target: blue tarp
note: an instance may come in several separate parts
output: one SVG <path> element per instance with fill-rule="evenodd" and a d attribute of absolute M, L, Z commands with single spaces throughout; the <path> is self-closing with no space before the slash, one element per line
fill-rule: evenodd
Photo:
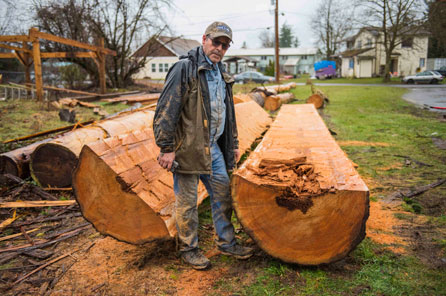
<path fill-rule="evenodd" d="M 336 69 L 336 65 L 335 61 L 330 61 L 322 60 L 324 61 L 317 62 L 314 64 L 314 68 L 316 72 L 317 71 L 321 69 L 326 68 L 332 65 L 333 69 Z"/>

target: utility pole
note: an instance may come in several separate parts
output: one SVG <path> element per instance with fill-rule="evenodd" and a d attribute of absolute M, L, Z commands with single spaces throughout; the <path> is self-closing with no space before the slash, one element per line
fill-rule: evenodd
<path fill-rule="evenodd" d="M 278 16 L 278 0 L 275 0 L 275 78 L 277 83 L 279 83 L 280 68 L 279 59 L 279 35 Z"/>

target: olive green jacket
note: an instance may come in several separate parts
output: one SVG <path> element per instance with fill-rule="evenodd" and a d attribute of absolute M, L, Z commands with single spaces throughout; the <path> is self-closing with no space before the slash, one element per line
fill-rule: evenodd
<path fill-rule="evenodd" d="M 165 85 L 158 101 L 153 124 L 156 143 L 164 153 L 175 152 L 175 160 L 179 163 L 179 167 L 176 171 L 181 173 L 202 174 L 211 174 L 210 135 L 210 99 L 205 70 L 210 70 L 211 66 L 206 60 L 201 46 L 188 52 L 188 56 L 182 56 L 179 61 L 172 66 L 167 75 Z M 221 72 L 226 83 L 226 95 L 225 99 L 226 109 L 226 118 L 224 131 L 217 142 L 224 156 L 227 169 L 232 170 L 236 163 L 234 152 L 238 148 L 237 131 L 232 91 L 233 78 L 224 71 L 222 64 L 218 63 Z"/>

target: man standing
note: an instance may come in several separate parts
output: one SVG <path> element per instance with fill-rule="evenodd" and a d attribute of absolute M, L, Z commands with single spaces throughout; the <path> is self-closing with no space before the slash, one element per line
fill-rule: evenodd
<path fill-rule="evenodd" d="M 198 181 L 202 180 L 210 196 L 213 222 L 218 237 L 216 241 L 218 248 L 223 254 L 232 255 L 240 259 L 248 259 L 252 254 L 252 249 L 236 244 L 234 228 L 231 222 L 232 210 L 228 171 L 233 169 L 240 155 L 238 144 L 236 123 L 232 92 L 233 78 L 224 71 L 221 61 L 232 41 L 232 31 L 229 26 L 222 22 L 215 22 L 208 26 L 202 38 L 202 45 L 190 51 L 171 67 L 167 75 L 164 88 L 157 105 L 153 125 L 156 143 L 161 149 L 158 161 L 162 167 L 171 170 L 174 164 L 174 183 L 177 229 L 181 244 L 181 258 L 195 269 L 204 269 L 210 267 L 210 262 L 199 249 L 197 232 L 198 226 L 197 191 Z"/>

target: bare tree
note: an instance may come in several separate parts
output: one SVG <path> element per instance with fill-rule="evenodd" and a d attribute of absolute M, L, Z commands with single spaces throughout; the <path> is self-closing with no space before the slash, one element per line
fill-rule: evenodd
<path fill-rule="evenodd" d="M 266 29 L 264 30 L 262 30 L 259 35 L 259 38 L 261 42 L 261 47 L 266 48 L 274 47 L 274 37 L 273 33 Z"/>
<path fill-rule="evenodd" d="M 147 0 L 67 0 L 63 1 L 51 0 L 36 0 L 34 5 L 36 9 L 36 20 L 41 30 L 56 35 L 92 44 L 97 44 L 100 37 L 105 39 L 105 47 L 117 51 L 117 56 L 107 58 L 107 74 L 110 86 L 118 88 L 125 87 L 132 83 L 131 76 L 145 66 L 146 58 L 135 59 L 130 56 L 139 45 L 138 41 L 151 36 L 157 36 L 166 29 L 167 25 L 162 22 L 161 8 L 170 4 L 170 0 L 151 1 Z M 96 65 L 89 59 L 71 58 L 72 62 L 80 66 L 95 79 L 96 85 L 98 82 L 98 73 Z M 64 45 L 55 43 L 46 43 L 45 48 L 50 51 L 72 51 L 77 50 Z"/>
<path fill-rule="evenodd" d="M 445 31 L 446 25 L 446 1 L 432 0 L 425 0 L 426 6 L 427 6 L 426 15 L 427 24 L 432 35 L 430 40 L 429 49 L 429 55 L 432 55 L 432 57 L 439 57 L 441 56 L 446 57 L 446 35 Z"/>
<path fill-rule="evenodd" d="M 322 52 L 326 57 L 328 59 L 339 50 L 342 41 L 348 34 L 352 32 L 354 15 L 355 15 L 354 6 L 346 4 L 343 0 L 323 0 L 322 1 L 311 19 L 311 26 L 317 37 L 317 43 L 320 47 Z"/>
<path fill-rule="evenodd" d="M 383 82 L 390 82 L 390 68 L 392 55 L 397 47 L 404 41 L 411 39 L 419 33 L 422 28 L 422 19 L 423 5 L 421 0 L 364 0 L 360 2 L 364 6 L 363 13 L 360 19 L 364 21 L 363 24 L 370 26 L 376 26 L 380 34 L 380 38 L 379 42 L 384 47 L 385 57 L 384 77 Z"/>

